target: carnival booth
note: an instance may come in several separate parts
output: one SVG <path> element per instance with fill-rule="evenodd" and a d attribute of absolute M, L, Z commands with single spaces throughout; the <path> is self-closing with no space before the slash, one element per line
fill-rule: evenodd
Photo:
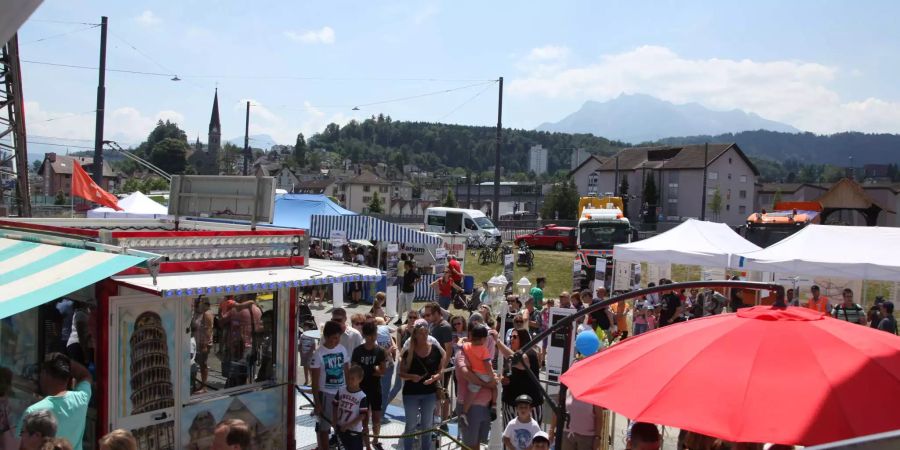
<path fill-rule="evenodd" d="M 95 372 L 94 398 L 84 448 L 95 448 L 96 437 L 116 428 L 132 429 L 142 449 L 206 449 L 211 445 L 214 425 L 226 418 L 240 418 L 251 426 L 255 449 L 280 449 L 293 442 L 295 353 L 297 291 L 300 287 L 381 279 L 379 270 L 341 262 L 308 259 L 306 230 L 292 230 L 192 220 L 173 221 L 149 220 L 18 219 L 0 221 L 0 274 L 2 290 L 2 365 L 16 372 L 15 415 L 37 399 L 37 365 L 50 351 L 65 351 L 67 311 L 77 311 L 69 326 L 87 331 L 90 337 L 82 340 L 88 366 Z M 80 245 L 89 249 L 68 248 Z"/>

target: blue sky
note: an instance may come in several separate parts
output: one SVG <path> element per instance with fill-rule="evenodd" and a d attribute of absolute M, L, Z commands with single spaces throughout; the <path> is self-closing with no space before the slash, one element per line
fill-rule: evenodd
<path fill-rule="evenodd" d="M 504 125 L 525 129 L 562 118 L 588 100 L 608 100 L 622 93 L 645 93 L 678 103 L 697 102 L 714 109 L 740 108 L 820 134 L 841 131 L 900 132 L 899 33 L 892 22 L 900 14 L 900 2 L 774 1 L 738 2 L 630 1 L 482 2 L 462 1 L 298 2 L 183 1 L 179 2 L 46 1 L 20 30 L 20 49 L 23 60 L 96 67 L 100 30 L 76 23 L 97 23 L 102 14 L 110 17 L 108 68 L 178 75 L 183 81 L 170 81 L 171 75 L 107 74 L 107 137 L 127 143 L 140 143 L 159 117 L 177 121 L 193 140 L 199 134 L 205 142 L 213 91 L 219 86 L 224 138 L 243 136 L 243 101 L 251 100 L 251 134 L 266 133 L 283 143 L 292 143 L 298 131 L 310 135 L 331 121 L 344 122 L 384 112 L 398 120 L 436 121 L 492 126 L 496 124 L 497 85 L 484 82 L 504 75 Z M 97 76 L 94 70 L 64 68 L 25 62 L 23 68 L 29 135 L 92 140 Z M 451 92 L 392 102 L 383 101 L 443 91 Z"/>

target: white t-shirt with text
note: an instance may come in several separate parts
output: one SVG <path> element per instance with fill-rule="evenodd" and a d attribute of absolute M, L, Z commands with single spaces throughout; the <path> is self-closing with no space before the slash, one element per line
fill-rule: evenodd
<path fill-rule="evenodd" d="M 344 346 L 339 344 L 331 349 L 321 346 L 315 351 L 310 361 L 310 368 L 315 369 L 321 369 L 319 377 L 319 390 L 331 394 L 335 394 L 338 390 L 346 385 L 344 373 L 344 366 L 349 364 L 351 360 L 350 355 L 347 351 Z"/>
<path fill-rule="evenodd" d="M 353 421 L 363 413 L 369 411 L 368 400 L 365 394 L 361 389 L 356 392 L 349 392 L 346 387 L 342 387 L 337 392 L 334 402 L 338 425 L 343 425 Z M 349 430 L 357 432 L 363 432 L 363 426 L 362 421 L 359 421 Z"/>
<path fill-rule="evenodd" d="M 532 418 L 530 422 L 520 422 L 517 416 L 509 422 L 502 436 L 510 439 L 515 449 L 524 450 L 528 448 L 534 435 L 541 430 L 539 424 Z"/>

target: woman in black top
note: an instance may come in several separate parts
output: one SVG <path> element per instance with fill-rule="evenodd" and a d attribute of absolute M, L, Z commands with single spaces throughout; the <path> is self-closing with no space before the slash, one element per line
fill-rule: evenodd
<path fill-rule="evenodd" d="M 406 424 L 404 434 L 410 434 L 416 431 L 417 425 L 421 425 L 422 430 L 430 429 L 433 425 L 436 402 L 436 391 L 441 377 L 440 364 L 444 356 L 444 350 L 439 346 L 428 342 L 428 327 L 424 320 L 416 322 L 412 332 L 410 346 L 404 354 L 400 369 L 400 376 L 405 382 L 402 390 Z M 421 450 L 432 450 L 432 442 L 431 433 L 426 433 L 420 436 Z M 414 438 L 403 438 L 402 443 L 403 450 L 412 450 Z"/>
<path fill-rule="evenodd" d="M 528 394 L 532 399 L 532 416 L 540 425 L 542 421 L 542 406 L 543 400 L 540 387 L 527 373 L 528 370 L 534 375 L 535 379 L 539 379 L 540 364 L 538 355 L 534 348 L 530 348 L 524 355 L 523 361 L 509 366 L 509 359 L 505 364 L 507 371 L 501 381 L 504 387 L 502 395 L 504 423 L 508 423 L 517 416 L 515 409 L 515 398 L 523 394 Z M 505 346 L 498 339 L 498 346 L 501 353 L 508 358 L 532 339 L 527 329 L 517 329 L 512 333 L 509 347 Z"/>

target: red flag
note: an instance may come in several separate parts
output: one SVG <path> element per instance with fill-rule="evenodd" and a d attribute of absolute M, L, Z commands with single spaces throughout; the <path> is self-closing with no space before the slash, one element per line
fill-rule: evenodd
<path fill-rule="evenodd" d="M 77 196 L 86 200 L 99 204 L 110 207 L 118 211 L 123 210 L 118 205 L 118 201 L 117 197 L 107 192 L 95 183 L 81 165 L 76 161 L 73 168 L 73 174 L 71 186 L 71 192 L 73 196 Z"/>

